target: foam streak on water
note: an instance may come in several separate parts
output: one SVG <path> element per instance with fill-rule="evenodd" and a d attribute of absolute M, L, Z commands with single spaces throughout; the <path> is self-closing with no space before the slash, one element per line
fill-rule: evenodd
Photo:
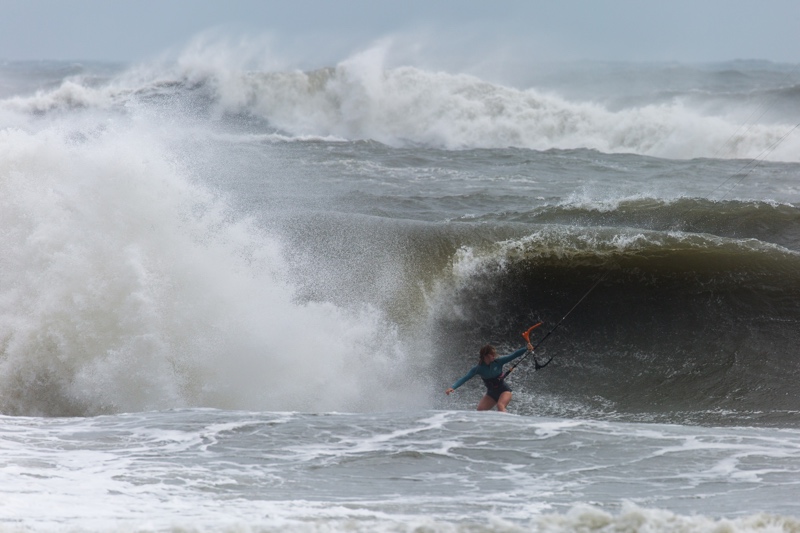
<path fill-rule="evenodd" d="M 580 521 L 623 522 L 638 516 L 644 526 L 660 529 L 665 521 L 681 521 L 687 529 L 700 531 L 719 515 L 728 517 L 737 530 L 761 530 L 755 523 L 798 526 L 778 515 L 795 514 L 800 438 L 796 431 L 698 428 L 521 417 L 488 413 L 439 412 L 378 414 L 374 415 L 270 413 L 200 410 L 186 410 L 98 417 L 93 419 L 3 418 L 0 525 L 50 529 L 67 527 L 92 530 L 243 527 L 269 531 L 287 527 L 313 530 L 345 526 L 360 530 L 411 530 L 411 524 L 450 528 L 475 527 L 501 531 L 516 527 L 570 530 Z M 40 505 L 41 494 L 47 494 L 47 506 Z M 759 511 L 773 516 L 755 518 Z"/>

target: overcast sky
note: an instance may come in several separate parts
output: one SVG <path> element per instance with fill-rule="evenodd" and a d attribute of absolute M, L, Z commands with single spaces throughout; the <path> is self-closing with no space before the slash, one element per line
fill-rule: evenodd
<path fill-rule="evenodd" d="M 232 38 L 268 39 L 275 49 L 307 63 L 330 63 L 341 59 L 387 34 L 399 37 L 407 44 L 418 40 L 432 54 L 467 56 L 496 49 L 542 61 L 599 60 L 703 62 L 737 59 L 764 59 L 779 62 L 800 63 L 800 0 L 448 0 L 0 0 L 0 60 L 59 60 L 144 61 L 183 47 L 199 34 L 209 31 Z"/>

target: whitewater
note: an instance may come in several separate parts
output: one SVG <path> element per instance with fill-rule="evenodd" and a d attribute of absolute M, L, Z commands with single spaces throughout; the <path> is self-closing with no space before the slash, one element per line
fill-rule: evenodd
<path fill-rule="evenodd" d="M 746 60 L 706 65 L 605 63 L 540 64 L 510 83 L 496 77 L 391 62 L 382 44 L 329 66 L 304 70 L 271 66 L 214 43 L 194 43 L 179 56 L 137 65 L 48 62 L 0 63 L 0 531 L 800 531 L 800 402 L 795 389 L 800 373 L 800 72 L 796 66 Z M 530 359 L 514 371 L 510 414 L 474 412 L 483 387 L 474 379 L 449 397 L 443 391 L 474 365 L 480 345 L 492 342 L 503 355 L 523 346 L 521 333 L 540 320 L 538 338 L 559 325 L 535 355 L 553 363 L 536 372 Z"/>

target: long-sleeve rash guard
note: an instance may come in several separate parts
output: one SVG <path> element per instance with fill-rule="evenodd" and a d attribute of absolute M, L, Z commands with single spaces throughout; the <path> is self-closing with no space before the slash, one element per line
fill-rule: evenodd
<path fill-rule="evenodd" d="M 526 353 L 528 347 L 524 347 L 508 355 L 497 358 L 488 365 L 481 363 L 470 369 L 468 373 L 453 384 L 452 388 L 455 390 L 477 374 L 485 380 L 488 379 L 498 378 L 503 372 L 503 365 L 520 357 Z"/>

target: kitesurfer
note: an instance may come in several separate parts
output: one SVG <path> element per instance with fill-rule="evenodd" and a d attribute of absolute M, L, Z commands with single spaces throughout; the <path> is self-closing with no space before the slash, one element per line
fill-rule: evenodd
<path fill-rule="evenodd" d="M 482 378 L 487 388 L 486 393 L 478 404 L 477 410 L 482 411 L 491 409 L 496 406 L 498 411 L 505 412 L 508 405 L 512 398 L 512 390 L 504 381 L 503 365 L 522 356 L 528 351 L 532 351 L 533 347 L 529 341 L 526 346 L 506 356 L 498 357 L 495 347 L 491 345 L 484 345 L 480 351 L 479 363 L 475 366 L 464 376 L 454 383 L 452 387 L 445 391 L 447 396 L 477 374 Z"/>

